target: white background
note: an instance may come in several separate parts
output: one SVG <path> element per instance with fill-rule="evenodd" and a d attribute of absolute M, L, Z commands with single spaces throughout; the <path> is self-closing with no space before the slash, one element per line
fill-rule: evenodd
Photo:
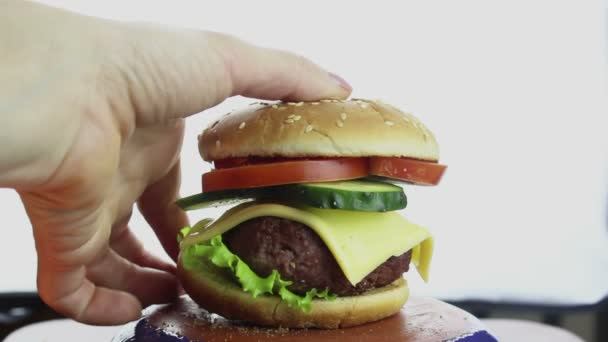
<path fill-rule="evenodd" d="M 406 187 L 410 205 L 403 214 L 434 231 L 437 242 L 431 284 L 426 286 L 410 274 L 414 293 L 429 293 L 444 299 L 488 299 L 580 304 L 593 303 L 608 293 L 608 241 L 606 237 L 608 212 L 608 116 L 606 92 L 606 9 L 600 1 L 542 1 L 538 0 L 484 1 L 200 1 L 45 1 L 92 15 L 125 20 L 143 20 L 227 32 L 259 44 L 292 50 L 309 57 L 347 79 L 354 87 L 354 97 L 379 98 L 417 114 L 437 136 L 442 150 L 441 162 L 450 166 L 440 187 Z M 0 192 L 4 226 L 0 231 L 0 291 L 35 289 L 35 255 L 30 226 L 16 195 L 7 190 Z M 209 168 L 198 156 L 195 143 L 198 132 L 212 117 L 249 102 L 245 99 L 234 99 L 189 120 L 183 156 L 183 194 L 200 190 L 200 174 Z M 136 214 L 133 224 L 150 249 L 162 251 L 142 219 Z"/>

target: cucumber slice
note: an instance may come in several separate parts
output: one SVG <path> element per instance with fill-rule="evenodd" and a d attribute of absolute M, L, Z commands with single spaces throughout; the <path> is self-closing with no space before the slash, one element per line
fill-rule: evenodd
<path fill-rule="evenodd" d="M 293 201 L 315 207 L 325 209 L 336 209 L 360 211 L 371 211 L 380 212 L 404 209 L 407 204 L 407 199 L 403 189 L 395 185 L 380 182 L 357 180 L 353 181 L 345 181 L 314 183 L 305 183 L 286 186 L 280 189 L 280 197 Z"/>
<path fill-rule="evenodd" d="M 179 199 L 175 203 L 184 210 L 190 210 L 236 204 L 246 201 L 258 199 L 267 200 L 276 200 L 305 205 L 323 209 L 337 209 L 359 211 L 371 211 L 380 212 L 398 210 L 405 208 L 407 204 L 407 199 L 402 189 L 398 186 L 382 182 L 363 180 L 344 181 L 313 183 L 305 183 L 247 189 L 241 189 L 205 192 Z"/>
<path fill-rule="evenodd" d="M 176 203 L 182 210 L 192 210 L 236 204 L 251 200 L 257 198 L 255 189 L 246 190 L 244 189 L 238 189 L 234 190 L 229 190 L 206 192 L 201 193 L 178 199 Z"/>

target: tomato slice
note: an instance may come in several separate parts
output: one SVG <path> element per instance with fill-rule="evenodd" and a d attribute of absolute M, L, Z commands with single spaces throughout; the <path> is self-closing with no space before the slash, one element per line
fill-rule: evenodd
<path fill-rule="evenodd" d="M 443 174 L 447 166 L 436 163 L 407 158 L 391 157 L 371 157 L 369 164 L 369 174 L 379 176 L 410 182 L 421 185 L 437 185 L 440 181 Z"/>
<path fill-rule="evenodd" d="M 296 183 L 332 181 L 354 179 L 368 176 L 368 158 L 337 158 L 335 159 L 307 160 L 296 160 L 218 169 L 202 174 L 202 183 L 203 191 L 207 192 L 230 189 L 249 188 Z"/>

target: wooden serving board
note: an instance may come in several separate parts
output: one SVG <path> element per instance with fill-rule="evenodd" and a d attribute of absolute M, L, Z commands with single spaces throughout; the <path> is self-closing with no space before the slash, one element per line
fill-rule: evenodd
<path fill-rule="evenodd" d="M 380 321 L 346 329 L 327 330 L 309 329 L 274 329 L 258 327 L 241 322 L 230 321 L 202 309 L 187 296 L 183 296 L 173 303 L 148 310 L 144 318 L 127 326 L 114 338 L 112 342 L 149 342 L 153 341 L 172 342 L 192 342 L 196 341 L 217 342 L 288 341 L 292 342 L 309 341 L 389 341 L 417 342 L 463 341 L 489 342 L 497 341 L 484 328 L 481 322 L 472 315 L 449 304 L 430 298 L 410 298 L 405 306 L 398 314 Z"/>

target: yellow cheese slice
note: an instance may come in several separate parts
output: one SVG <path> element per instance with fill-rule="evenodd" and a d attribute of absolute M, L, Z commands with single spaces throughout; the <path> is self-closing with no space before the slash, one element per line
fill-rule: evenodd
<path fill-rule="evenodd" d="M 280 204 L 251 202 L 239 205 L 227 211 L 224 215 L 201 231 L 193 233 L 182 241 L 182 248 L 198 243 L 206 241 L 231 229 L 243 222 L 260 216 L 274 216 L 299 222 L 306 225 L 318 234 L 328 247 L 350 283 L 355 285 L 391 256 L 399 256 L 412 248 L 412 262 L 423 279 L 427 281 L 433 249 L 433 240 L 428 230 L 410 222 L 395 212 L 364 212 L 304 207 L 296 208 Z"/>

